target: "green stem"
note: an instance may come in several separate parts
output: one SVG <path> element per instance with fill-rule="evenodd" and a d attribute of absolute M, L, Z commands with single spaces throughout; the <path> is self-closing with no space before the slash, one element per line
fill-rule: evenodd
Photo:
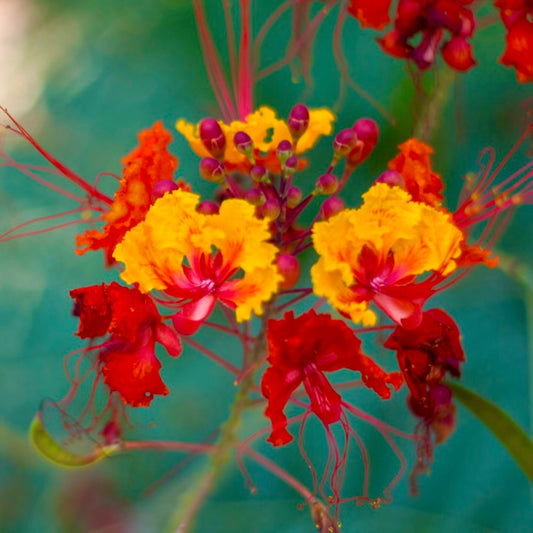
<path fill-rule="evenodd" d="M 192 531 L 193 522 L 197 513 L 212 490 L 230 459 L 233 451 L 239 445 L 238 432 L 243 414 L 250 405 L 250 395 L 254 391 L 256 370 L 245 375 L 240 381 L 235 399 L 228 418 L 221 428 L 220 436 L 210 457 L 210 463 L 199 477 L 185 502 L 180 497 L 179 508 L 176 514 L 172 517 L 170 530 L 176 533 L 184 533 Z M 275 302 L 271 302 L 262 319 L 262 325 L 252 349 L 247 353 L 247 343 L 244 343 L 244 360 L 248 364 L 254 364 L 262 358 L 266 350 L 266 323 Z"/>
<path fill-rule="evenodd" d="M 430 95 L 427 96 L 421 107 L 420 114 L 416 120 L 413 131 L 413 136 L 424 142 L 430 142 L 434 136 L 436 130 L 439 124 L 439 121 L 442 110 L 448 100 L 449 94 L 449 90 L 456 78 L 456 73 L 448 67 L 441 71 L 439 76 Z"/>

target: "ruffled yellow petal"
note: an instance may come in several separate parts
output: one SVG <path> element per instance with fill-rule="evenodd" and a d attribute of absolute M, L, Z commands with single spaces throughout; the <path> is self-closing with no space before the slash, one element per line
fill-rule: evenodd
<path fill-rule="evenodd" d="M 458 267 L 456 261 L 462 253 L 464 234 L 455 225 L 450 215 L 441 209 L 436 209 L 426 204 L 412 201 L 410 195 L 399 187 L 391 187 L 386 184 L 376 184 L 363 196 L 364 202 L 360 208 L 345 210 L 326 221 L 316 223 L 313 228 L 313 241 L 320 258 L 312 270 L 312 275 L 314 290 L 317 295 L 326 297 L 331 304 L 357 321 L 362 321 L 367 305 L 353 301 L 354 294 L 351 288 L 358 279 L 366 279 L 366 273 L 362 271 L 361 252 L 366 246 L 375 253 L 381 264 L 385 264 L 391 253 L 394 259 L 393 267 L 398 274 L 396 279 L 414 276 L 427 272 L 437 272 L 445 276 Z M 367 315 L 366 320 L 371 320 Z"/>

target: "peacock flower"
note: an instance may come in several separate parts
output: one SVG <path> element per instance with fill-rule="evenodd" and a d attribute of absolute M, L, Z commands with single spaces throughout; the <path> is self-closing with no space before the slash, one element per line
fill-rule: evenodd
<path fill-rule="evenodd" d="M 340 420 L 343 411 L 341 397 L 334 389 L 324 374 L 344 369 L 360 372 L 364 384 L 373 390 L 383 399 L 391 398 L 390 386 L 397 390 L 402 384 L 401 375 L 396 372 L 388 374 L 361 352 L 361 342 L 343 320 L 335 320 L 326 314 L 317 314 L 312 310 L 296 318 L 292 311 L 285 314 L 282 320 L 269 320 L 267 329 L 268 359 L 270 366 L 266 369 L 261 382 L 261 389 L 268 402 L 265 414 L 272 421 L 272 432 L 268 440 L 276 447 L 291 442 L 292 437 L 287 430 L 287 420 L 284 409 L 292 393 L 302 384 L 310 399 L 310 410 L 327 426 Z"/>
<path fill-rule="evenodd" d="M 172 136 L 163 126 L 162 122 L 156 122 L 151 129 L 144 130 L 139 135 L 139 146 L 122 160 L 124 167 L 119 189 L 115 192 L 114 200 L 108 211 L 104 213 L 101 217 L 106 223 L 101 230 L 96 229 L 88 230 L 77 237 L 77 252 L 80 256 L 90 250 L 104 250 L 108 265 L 113 263 L 112 257 L 115 246 L 121 241 L 127 231 L 143 219 L 152 203 L 154 186 L 161 181 L 172 181 L 174 172 L 178 166 L 178 159 L 168 152 L 167 147 L 172 140 Z"/>
<path fill-rule="evenodd" d="M 376 320 L 376 314 L 369 307 L 369 303 L 373 302 L 396 323 L 407 328 L 415 328 L 421 321 L 423 304 L 435 291 L 435 286 L 460 266 L 458 262 L 468 248 L 463 233 L 454 223 L 450 214 L 441 209 L 436 209 L 424 203 L 412 201 L 411 196 L 399 187 L 378 182 L 363 195 L 364 203 L 359 209 L 346 209 L 326 221 L 316 223 L 313 228 L 313 241 L 320 258 L 311 271 L 315 295 L 326 297 L 331 305 L 356 322 L 371 326 Z"/>
<path fill-rule="evenodd" d="M 219 123 L 226 139 L 227 143 L 224 155 L 224 163 L 229 170 L 247 171 L 252 166 L 246 155 L 236 148 L 233 140 L 236 132 L 245 132 L 253 142 L 255 163 L 266 167 L 272 172 L 279 172 L 279 162 L 275 154 L 276 149 L 281 141 L 292 139 L 289 127 L 285 121 L 276 117 L 276 112 L 264 105 L 246 117 L 243 121 L 237 120 L 227 124 L 221 121 Z M 312 148 L 321 136 L 331 134 L 335 118 L 332 112 L 325 108 L 309 110 L 309 123 L 306 130 L 298 140 L 296 147 L 296 155 L 302 154 Z M 191 124 L 180 118 L 176 125 L 177 129 L 186 139 L 195 153 L 201 157 L 210 157 L 211 155 L 202 142 L 199 131 L 199 125 Z"/>
<path fill-rule="evenodd" d="M 439 175 L 432 170 L 430 156 L 434 152 L 433 148 L 413 137 L 400 145 L 399 144 L 400 153 L 388 163 L 388 169 L 398 172 L 402 176 L 406 191 L 410 194 L 413 201 L 423 202 L 433 207 L 440 207 L 443 200 L 442 189 L 443 191 L 443 184 Z"/>
<path fill-rule="evenodd" d="M 106 384 L 110 390 L 120 394 L 124 402 L 134 407 L 150 405 L 154 395 L 167 395 L 169 391 L 160 376 L 161 363 L 155 355 L 155 342 L 164 346 L 169 355 L 176 357 L 181 353 L 181 342 L 175 331 L 164 323 L 154 303 L 148 295 L 143 294 L 137 289 L 124 287 L 114 283 L 84 287 L 72 290 L 69 295 L 75 300 L 74 315 L 80 318 L 79 328 L 77 334 L 81 338 L 93 339 L 107 335 L 106 339 L 99 350 L 98 366 Z"/>
<path fill-rule="evenodd" d="M 115 248 L 114 258 L 124 263 L 125 268 L 120 277 L 129 284 L 135 283 L 144 294 L 154 289 L 164 291 L 172 298 L 171 305 L 179 309 L 173 319 L 174 326 L 180 334 L 193 334 L 212 310 L 218 300 L 234 310 L 238 321 L 248 320 L 253 312 L 257 315 L 262 315 L 262 304 L 269 300 L 276 291 L 280 277 L 274 264 L 277 248 L 269 242 L 268 221 L 256 218 L 254 207 L 244 200 L 228 199 L 221 204 L 219 213 L 206 215 L 195 211 L 199 200 L 198 195 L 178 189 L 165 195 L 154 203 L 144 220 L 127 233 L 122 242 Z"/>

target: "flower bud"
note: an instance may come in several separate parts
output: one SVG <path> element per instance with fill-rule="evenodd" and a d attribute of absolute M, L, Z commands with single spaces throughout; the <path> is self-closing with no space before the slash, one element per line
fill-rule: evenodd
<path fill-rule="evenodd" d="M 237 150 L 242 154 L 250 158 L 252 157 L 254 147 L 253 142 L 249 135 L 243 131 L 235 132 L 234 139 L 234 144 Z"/>
<path fill-rule="evenodd" d="M 324 174 L 317 179 L 315 186 L 314 194 L 318 194 L 329 195 L 333 194 L 338 188 L 338 179 L 334 175 L 330 174 Z"/>
<path fill-rule="evenodd" d="M 173 181 L 164 179 L 159 181 L 152 187 L 151 198 L 152 203 L 156 201 L 156 200 L 164 195 L 168 192 L 171 192 L 179 188 L 177 184 Z"/>
<path fill-rule="evenodd" d="M 405 182 L 403 176 L 399 172 L 392 170 L 385 170 L 373 183 L 385 183 L 391 186 L 398 186 L 405 189 Z"/>
<path fill-rule="evenodd" d="M 262 166 L 257 165 L 253 165 L 250 171 L 250 176 L 254 182 L 262 182 L 267 180 L 268 176 L 266 168 Z"/>
<path fill-rule="evenodd" d="M 277 199 L 271 198 L 266 200 L 264 204 L 261 207 L 261 212 L 264 217 L 273 220 L 277 219 L 280 214 L 281 208 L 280 210 L 280 205 Z"/>
<path fill-rule="evenodd" d="M 199 213 L 206 215 L 218 214 L 219 210 L 219 206 L 217 203 L 207 200 L 199 203 L 196 209 Z"/>
<path fill-rule="evenodd" d="M 357 141 L 357 136 L 354 130 L 350 128 L 348 128 L 340 131 L 336 136 L 333 142 L 333 148 L 334 154 L 337 159 L 341 158 L 345 156 L 354 148 Z"/>
<path fill-rule="evenodd" d="M 309 110 L 305 105 L 301 104 L 296 104 L 292 109 L 289 115 L 287 123 L 293 140 L 299 139 L 307 129 L 309 124 Z"/>
<path fill-rule="evenodd" d="M 368 157 L 378 141 L 379 131 L 377 124 L 372 119 L 364 118 L 355 122 L 353 129 L 356 133 L 358 141 L 352 151 L 346 156 L 347 164 L 354 167 L 360 164 Z"/>
<path fill-rule="evenodd" d="M 254 206 L 259 206 L 264 204 L 266 200 L 262 190 L 255 188 L 247 190 L 244 196 L 244 199 Z"/>
<path fill-rule="evenodd" d="M 340 198 L 336 196 L 331 196 L 323 202 L 321 209 L 321 213 L 323 218 L 327 220 L 333 216 L 344 210 L 345 206 L 344 202 Z"/>
<path fill-rule="evenodd" d="M 287 203 L 288 207 L 293 208 L 300 203 L 300 202 L 302 198 L 302 193 L 301 189 L 295 186 L 291 186 L 287 191 L 286 195 Z"/>
<path fill-rule="evenodd" d="M 199 128 L 199 132 L 202 142 L 208 151 L 217 159 L 222 158 L 224 154 L 226 145 L 226 138 L 218 122 L 212 118 L 205 118 L 200 123 Z"/>
<path fill-rule="evenodd" d="M 201 177 L 206 180 L 220 184 L 224 182 L 225 178 L 225 168 L 223 163 L 214 158 L 207 157 L 202 159 L 200 163 L 199 170 Z"/>
<path fill-rule="evenodd" d="M 289 157 L 291 157 L 294 153 L 293 147 L 289 140 L 282 140 L 278 145 L 276 153 L 278 158 L 283 166 Z"/>
<path fill-rule="evenodd" d="M 287 173 L 291 174 L 294 173 L 298 165 L 298 158 L 294 155 L 292 155 L 286 160 L 284 165 L 283 166 L 283 170 Z"/>
<path fill-rule="evenodd" d="M 292 288 L 298 281 L 300 274 L 300 269 L 298 260 L 293 254 L 281 253 L 277 256 L 276 263 L 279 272 L 283 279 L 280 284 L 280 289 L 285 290 Z"/>

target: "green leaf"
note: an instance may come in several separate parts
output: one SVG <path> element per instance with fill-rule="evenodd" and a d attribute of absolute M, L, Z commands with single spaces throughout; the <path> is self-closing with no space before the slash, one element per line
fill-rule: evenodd
<path fill-rule="evenodd" d="M 497 438 L 509 452 L 530 481 L 533 482 L 533 443 L 524 431 L 500 408 L 491 402 L 470 390 L 456 383 L 447 382 L 447 385 L 452 389 L 454 397 L 473 413 Z"/>
<path fill-rule="evenodd" d="M 40 415 L 37 413 L 30 427 L 30 440 L 40 454 L 45 458 L 51 462 L 62 467 L 73 468 L 87 466 L 92 464 L 106 457 L 120 449 L 120 445 L 116 444 L 105 446 L 96 446 L 92 453 L 84 455 L 75 454 L 65 449 L 54 440 L 44 426 Z"/>

